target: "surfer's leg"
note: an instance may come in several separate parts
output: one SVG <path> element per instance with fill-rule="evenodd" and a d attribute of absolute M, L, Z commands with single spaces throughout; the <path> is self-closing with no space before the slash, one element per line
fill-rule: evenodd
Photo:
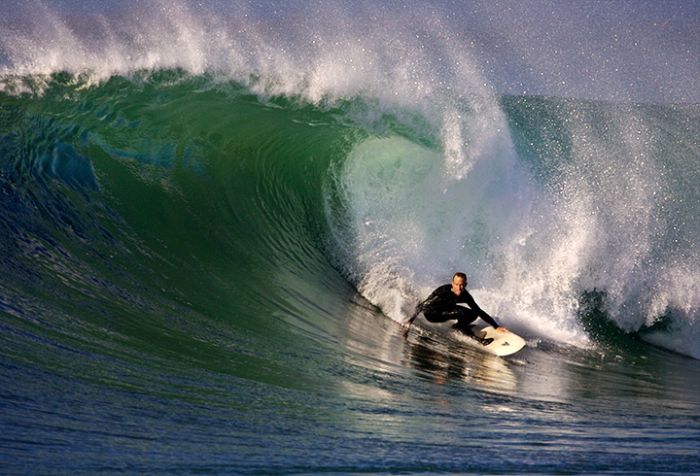
<path fill-rule="evenodd" d="M 457 319 L 458 316 L 453 314 L 452 312 L 448 312 L 434 313 L 424 311 L 423 314 L 427 321 L 434 323 L 442 323 L 451 320 Z"/>
<path fill-rule="evenodd" d="M 451 311 L 454 317 L 452 317 L 458 320 L 454 327 L 470 335 L 475 335 L 472 328 L 472 324 L 478 317 L 474 311 L 470 309 L 461 306 L 457 306 L 455 310 Z"/>
<path fill-rule="evenodd" d="M 473 328 L 472 323 L 479 317 L 474 310 L 459 306 L 455 313 L 456 314 L 457 322 L 453 327 L 458 330 L 481 343 L 484 346 L 493 342 L 493 338 L 483 338 L 475 334 Z"/>

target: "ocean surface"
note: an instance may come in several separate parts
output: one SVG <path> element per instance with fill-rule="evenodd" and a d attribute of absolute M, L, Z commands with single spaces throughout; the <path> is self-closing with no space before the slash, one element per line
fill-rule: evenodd
<path fill-rule="evenodd" d="M 210 30 L 212 44 L 198 36 L 204 18 L 180 4 L 162 23 L 131 13 L 84 17 L 77 26 L 55 9 L 32 15 L 23 28 L 2 33 L 0 80 L 0 474 L 356 474 L 700 474 L 700 106 L 498 93 L 483 82 L 476 59 L 445 33 L 416 37 L 398 19 L 377 33 L 346 31 L 338 45 L 316 35 L 315 47 L 296 51 L 277 47 L 305 43 L 310 32 L 297 30 L 277 39 L 278 20 L 242 19 L 237 31 L 220 19 Z M 401 325 L 416 305 L 457 270 L 468 273 L 470 291 L 485 310 L 528 341 L 527 348 L 510 357 L 496 358 L 458 341 L 448 328 L 418 320 L 407 334 Z M 402 41 L 398 48 L 416 55 L 390 55 L 383 34 Z M 154 34 L 137 37 L 135 27 L 150 21 Z M 50 25 L 41 36 L 35 25 Z"/>

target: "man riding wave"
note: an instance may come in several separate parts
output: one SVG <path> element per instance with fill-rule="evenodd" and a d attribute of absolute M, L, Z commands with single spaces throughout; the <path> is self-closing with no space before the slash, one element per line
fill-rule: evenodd
<path fill-rule="evenodd" d="M 443 285 L 434 290 L 426 299 L 417 306 L 415 312 L 404 324 L 408 329 L 421 311 L 429 322 L 444 322 L 455 319 L 457 320 L 453 327 L 481 342 L 484 345 L 488 345 L 493 339 L 482 339 L 473 333 L 471 324 L 478 318 L 480 318 L 495 328 L 497 332 L 507 332 L 506 328 L 499 325 L 490 315 L 480 308 L 470 293 L 466 290 L 467 278 L 463 272 L 456 272 L 452 279 L 452 283 Z M 462 303 L 470 307 L 461 306 Z"/>

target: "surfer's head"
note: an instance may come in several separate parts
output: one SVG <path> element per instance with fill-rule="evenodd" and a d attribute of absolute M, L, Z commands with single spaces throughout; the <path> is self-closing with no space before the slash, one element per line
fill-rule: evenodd
<path fill-rule="evenodd" d="M 452 280 L 452 291 L 455 295 L 459 296 L 463 292 L 467 285 L 467 278 L 465 274 L 461 272 L 454 273 Z"/>

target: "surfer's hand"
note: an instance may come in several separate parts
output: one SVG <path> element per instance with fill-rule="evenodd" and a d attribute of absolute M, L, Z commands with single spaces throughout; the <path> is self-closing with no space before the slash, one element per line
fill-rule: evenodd
<path fill-rule="evenodd" d="M 504 333 L 508 332 L 508 329 L 506 327 L 500 326 L 494 330 L 499 333 Z"/>
<path fill-rule="evenodd" d="M 401 324 L 403 328 L 402 331 L 402 336 L 405 340 L 406 339 L 410 330 L 410 327 L 412 323 L 412 318 L 408 320 L 401 323 Z"/>
<path fill-rule="evenodd" d="M 403 321 L 401 325 L 407 329 L 410 328 L 411 325 L 418 315 L 418 313 L 416 312 L 407 319 L 408 320 Z"/>

